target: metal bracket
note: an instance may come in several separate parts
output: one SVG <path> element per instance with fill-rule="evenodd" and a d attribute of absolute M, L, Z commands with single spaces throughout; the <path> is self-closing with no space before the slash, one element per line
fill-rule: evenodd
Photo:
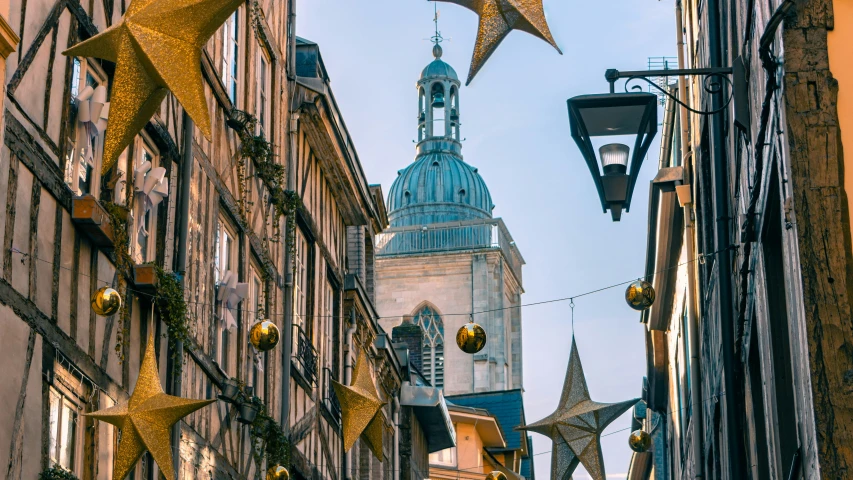
<path fill-rule="evenodd" d="M 620 79 L 627 79 L 625 83 L 625 91 L 629 93 L 633 90 L 643 90 L 640 85 L 630 85 L 632 81 L 643 81 L 686 109 L 694 113 L 702 115 L 711 115 L 725 111 L 734 99 L 735 106 L 745 106 L 748 99 L 744 94 L 748 94 L 745 75 L 735 75 L 734 69 L 730 67 L 722 68 L 676 69 L 638 71 L 627 71 L 623 72 L 615 69 L 608 69 L 605 73 L 605 79 L 610 85 L 610 93 L 615 93 L 615 82 Z M 693 109 L 686 103 L 655 83 L 650 77 L 669 77 L 685 76 L 704 76 L 703 87 L 708 94 L 724 94 L 728 96 L 722 106 L 714 110 L 706 111 Z M 739 56 L 735 62 L 743 63 Z"/>

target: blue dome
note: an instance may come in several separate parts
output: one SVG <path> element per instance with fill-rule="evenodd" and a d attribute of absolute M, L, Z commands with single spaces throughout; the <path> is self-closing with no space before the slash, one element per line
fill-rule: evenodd
<path fill-rule="evenodd" d="M 447 77 L 458 81 L 458 77 L 454 69 L 448 64 L 437 58 L 425 67 L 420 78 L 422 80 L 429 77 Z"/>
<path fill-rule="evenodd" d="M 477 169 L 465 163 L 458 154 L 459 143 L 443 140 L 444 148 L 438 148 L 432 145 L 416 158 L 415 162 L 399 172 L 389 191 L 388 207 L 391 226 L 395 227 L 431 224 L 474 219 L 491 219 L 494 206 L 488 189 Z M 435 141 L 427 141 L 426 143 L 438 143 Z"/>

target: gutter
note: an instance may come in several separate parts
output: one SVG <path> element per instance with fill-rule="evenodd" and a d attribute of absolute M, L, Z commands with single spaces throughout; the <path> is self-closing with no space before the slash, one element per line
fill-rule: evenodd
<path fill-rule="evenodd" d="M 177 251 L 175 271 L 180 277 L 182 290 L 185 290 L 189 220 L 190 191 L 194 159 L 193 154 L 193 144 L 194 122 L 184 109 L 183 116 L 182 151 L 181 180 L 178 209 L 176 213 L 178 224 L 177 241 L 175 247 Z M 169 358 L 178 360 L 170 360 L 169 369 L 172 382 L 172 395 L 180 396 L 182 389 L 182 375 L 177 373 L 179 368 L 175 363 L 183 360 L 184 343 L 179 340 L 176 344 L 176 350 Z M 180 479 L 181 466 L 180 450 L 181 428 L 181 420 L 174 425 L 172 432 L 173 467 L 176 475 Z"/>
<path fill-rule="evenodd" d="M 704 424 L 703 409 L 698 406 L 702 397 L 701 366 L 699 335 L 699 298 L 697 282 L 698 274 L 696 262 L 692 261 L 696 256 L 696 243 L 697 237 L 695 229 L 692 196 L 692 191 L 690 201 L 683 205 L 685 232 L 684 242 L 688 261 L 688 297 L 686 302 L 688 321 L 688 358 L 691 380 L 691 424 L 693 436 L 692 449 L 694 472 L 693 478 L 700 479 L 704 477 L 704 466 L 702 442 L 704 435 Z M 680 114 L 681 155 L 684 175 L 683 184 L 691 186 L 693 162 L 689 133 L 689 118 L 686 106 L 681 105 Z M 679 69 L 685 69 L 682 1 L 676 1 L 677 52 Z M 688 102 L 685 76 L 680 76 L 678 80 L 679 98 L 684 103 Z"/>

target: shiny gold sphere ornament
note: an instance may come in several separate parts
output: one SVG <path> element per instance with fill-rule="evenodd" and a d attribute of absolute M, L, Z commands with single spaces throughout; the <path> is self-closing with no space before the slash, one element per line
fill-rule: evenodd
<path fill-rule="evenodd" d="M 119 294 L 115 289 L 108 287 L 102 287 L 95 292 L 91 298 L 91 308 L 97 315 L 106 317 L 116 314 L 121 307 L 122 300 Z"/>
<path fill-rule="evenodd" d="M 473 322 L 470 322 L 459 329 L 456 336 L 456 341 L 459 348 L 464 352 L 469 354 L 473 354 L 477 353 L 483 349 L 486 343 L 487 337 L 485 330 L 479 325 Z"/>
<path fill-rule="evenodd" d="M 266 480 L 289 480 L 289 474 L 288 470 L 284 467 L 280 465 L 276 465 L 268 469 L 266 476 Z"/>
<path fill-rule="evenodd" d="M 496 470 L 491 472 L 485 477 L 485 480 L 508 480 L 507 476 L 502 472 Z"/>
<path fill-rule="evenodd" d="M 274 323 L 267 320 L 268 321 L 260 321 L 254 324 L 250 330 L 250 341 L 254 348 L 261 352 L 265 352 L 274 349 L 280 340 L 280 333 L 278 328 Z"/>
<path fill-rule="evenodd" d="M 647 452 L 651 449 L 652 441 L 651 437 L 648 432 L 641 430 L 636 430 L 631 433 L 628 440 L 630 448 L 635 452 L 642 453 Z"/>
<path fill-rule="evenodd" d="M 625 298 L 629 306 L 633 309 L 638 311 L 642 311 L 646 310 L 652 306 L 655 300 L 656 294 L 654 288 L 650 283 L 643 280 L 637 280 L 629 285 L 625 294 Z"/>

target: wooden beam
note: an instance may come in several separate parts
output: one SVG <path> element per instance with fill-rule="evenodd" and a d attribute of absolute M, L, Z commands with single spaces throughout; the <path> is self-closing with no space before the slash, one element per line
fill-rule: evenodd
<path fill-rule="evenodd" d="M 0 279 L 0 302 L 10 308 L 35 331 L 43 337 L 43 341 L 53 345 L 79 369 L 93 380 L 103 390 L 111 397 L 120 401 L 128 398 L 128 394 L 123 388 L 113 381 L 106 371 L 96 364 L 90 356 L 80 348 L 74 340 L 61 330 L 31 301 L 20 294 L 4 279 Z"/>

